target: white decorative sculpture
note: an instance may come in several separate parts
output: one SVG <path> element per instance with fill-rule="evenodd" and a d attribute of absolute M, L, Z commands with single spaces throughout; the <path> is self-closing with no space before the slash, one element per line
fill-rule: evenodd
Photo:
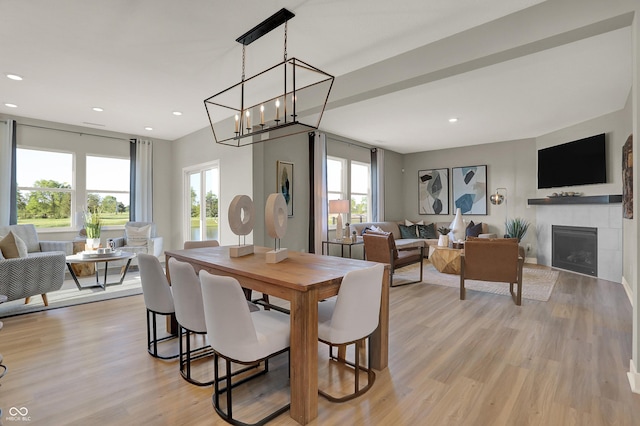
<path fill-rule="evenodd" d="M 273 193 L 268 196 L 265 208 L 265 223 L 267 232 L 269 236 L 275 239 L 274 250 L 270 251 L 266 253 L 266 263 L 278 263 L 288 257 L 287 249 L 280 248 L 280 239 L 286 234 L 288 213 L 285 199 L 281 193 Z"/>
<path fill-rule="evenodd" d="M 254 253 L 254 245 L 246 245 L 246 235 L 252 232 L 255 219 L 255 208 L 252 199 L 246 195 L 236 195 L 233 199 L 229 206 L 228 215 L 228 219 L 230 227 L 233 233 L 238 235 L 238 246 L 229 246 L 229 251 L 230 257 L 239 257 Z M 240 236 L 245 238 L 241 245 Z"/>
<path fill-rule="evenodd" d="M 451 233 L 450 231 L 451 240 L 454 242 L 464 241 L 465 237 L 466 229 L 462 216 L 461 209 L 457 208 L 455 217 L 454 218 L 450 225 Z"/>

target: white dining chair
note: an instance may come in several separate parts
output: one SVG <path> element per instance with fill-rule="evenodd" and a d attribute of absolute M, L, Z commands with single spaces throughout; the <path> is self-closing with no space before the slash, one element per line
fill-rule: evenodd
<path fill-rule="evenodd" d="M 179 365 L 181 375 L 187 382 L 200 386 L 210 386 L 214 380 L 202 381 L 192 378 L 192 362 L 208 356 L 213 357 L 213 352 L 208 344 L 192 349 L 191 346 L 192 334 L 200 335 L 204 338 L 207 332 L 204 313 L 200 281 L 193 268 L 189 263 L 179 261 L 174 258 L 170 258 L 168 264 L 175 308 L 175 314 L 178 325 L 179 335 L 180 360 Z"/>
<path fill-rule="evenodd" d="M 185 241 L 183 245 L 184 250 L 185 249 L 202 248 L 209 247 L 218 247 L 220 243 L 216 240 L 191 240 L 189 241 Z"/>
<path fill-rule="evenodd" d="M 379 324 L 382 285 L 384 270 L 384 264 L 378 264 L 372 267 L 347 272 L 342 280 L 337 296 L 318 303 L 318 336 L 320 341 L 328 345 L 331 360 L 338 361 L 354 368 L 355 378 L 355 388 L 354 392 L 342 397 L 335 397 L 320 389 L 318 393 L 333 402 L 344 402 L 359 396 L 366 392 L 373 384 L 375 380 L 375 374 L 371 368 L 371 357 L 368 356 L 368 368 L 360 367 L 360 351 L 362 343 L 375 331 Z M 333 346 L 345 346 L 355 344 L 355 363 L 344 360 L 335 358 L 332 350 Z M 366 386 L 360 389 L 359 378 L 361 370 L 366 372 L 368 377 Z"/>
<path fill-rule="evenodd" d="M 202 270 L 199 274 L 201 284 L 208 340 L 215 353 L 213 405 L 217 413 L 227 422 L 238 425 L 246 424 L 233 417 L 232 388 L 246 381 L 244 380 L 232 385 L 231 363 L 246 365 L 257 365 L 261 362 L 265 361 L 263 373 L 268 372 L 268 359 L 285 352 L 289 350 L 290 332 L 290 317 L 274 310 L 250 312 L 240 284 L 235 278 L 215 275 Z M 253 425 L 260 425 L 266 423 L 289 409 L 290 404 L 286 404 L 266 416 Z M 225 371 L 226 387 L 221 390 L 218 362 L 220 356 L 225 360 Z M 220 397 L 221 393 L 226 393 L 226 412 L 221 408 Z"/>
<path fill-rule="evenodd" d="M 162 355 L 158 353 L 158 343 L 175 338 L 177 336 L 169 335 L 158 339 L 157 321 L 156 320 L 157 315 L 170 316 L 175 313 L 173 298 L 169 284 L 158 258 L 153 255 L 141 253 L 137 255 L 142 289 L 147 313 L 146 317 L 147 327 L 147 347 L 149 354 L 156 358 L 165 359 L 171 359 L 179 357 L 179 353 L 167 355 Z"/>

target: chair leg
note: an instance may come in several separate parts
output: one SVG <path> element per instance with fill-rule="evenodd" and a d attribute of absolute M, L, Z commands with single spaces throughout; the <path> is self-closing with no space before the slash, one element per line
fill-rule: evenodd
<path fill-rule="evenodd" d="M 371 367 L 371 356 L 368 356 L 367 368 L 362 367 L 360 364 L 360 359 L 361 345 L 364 343 L 365 339 L 360 339 L 354 342 L 355 346 L 355 361 L 354 363 L 344 360 L 340 360 L 331 356 L 331 359 L 350 366 L 354 368 L 355 378 L 354 393 L 341 397 L 335 397 L 319 389 L 317 392 L 331 402 L 345 402 L 360 396 L 369 390 L 374 383 L 376 377 L 375 373 Z M 361 371 L 367 372 L 367 384 L 360 390 L 359 377 Z M 341 345 L 338 347 L 347 346 L 345 345 Z"/>
<path fill-rule="evenodd" d="M 176 358 L 180 356 L 180 353 L 164 356 L 158 355 L 158 343 L 175 338 L 176 337 L 172 335 L 168 336 L 158 339 L 157 334 L 157 324 L 156 317 L 157 313 L 147 309 L 147 316 L 146 320 L 147 326 L 147 349 L 149 354 L 155 358 L 166 360 Z M 152 319 L 150 320 L 150 315 Z"/>
<path fill-rule="evenodd" d="M 466 290 L 464 284 L 465 268 L 464 261 L 464 257 L 461 257 L 460 274 L 460 300 L 465 300 L 466 294 Z"/>
<path fill-rule="evenodd" d="M 41 294 L 43 300 L 44 306 L 48 306 L 49 305 L 47 295 L 48 294 L 45 293 Z"/>
<path fill-rule="evenodd" d="M 29 304 L 31 297 L 29 296 L 30 297 L 26 297 L 25 300 L 25 305 L 28 304 Z"/>

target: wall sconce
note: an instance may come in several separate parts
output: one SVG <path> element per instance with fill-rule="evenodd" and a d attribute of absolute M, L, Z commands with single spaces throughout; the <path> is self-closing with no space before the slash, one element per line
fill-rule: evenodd
<path fill-rule="evenodd" d="M 502 188 L 496 188 L 495 192 L 489 198 L 491 204 L 496 205 L 501 205 L 504 201 L 505 207 L 505 228 L 508 216 L 507 201 L 507 188 L 500 187 Z M 505 193 L 501 193 L 502 190 Z"/>

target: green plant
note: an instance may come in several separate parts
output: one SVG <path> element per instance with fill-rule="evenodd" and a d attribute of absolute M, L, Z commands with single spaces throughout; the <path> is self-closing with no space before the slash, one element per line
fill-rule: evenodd
<path fill-rule="evenodd" d="M 448 235 L 451 230 L 451 229 L 445 226 L 443 226 L 438 228 L 438 232 L 442 235 Z"/>
<path fill-rule="evenodd" d="M 89 212 L 85 212 L 85 226 L 87 238 L 100 238 L 101 226 L 101 220 L 99 212 L 95 212 L 93 213 Z"/>
<path fill-rule="evenodd" d="M 505 225 L 505 230 L 507 238 L 517 238 L 519 243 L 527 232 L 528 228 L 530 224 L 526 219 L 517 217 L 515 218 L 506 220 Z"/>

